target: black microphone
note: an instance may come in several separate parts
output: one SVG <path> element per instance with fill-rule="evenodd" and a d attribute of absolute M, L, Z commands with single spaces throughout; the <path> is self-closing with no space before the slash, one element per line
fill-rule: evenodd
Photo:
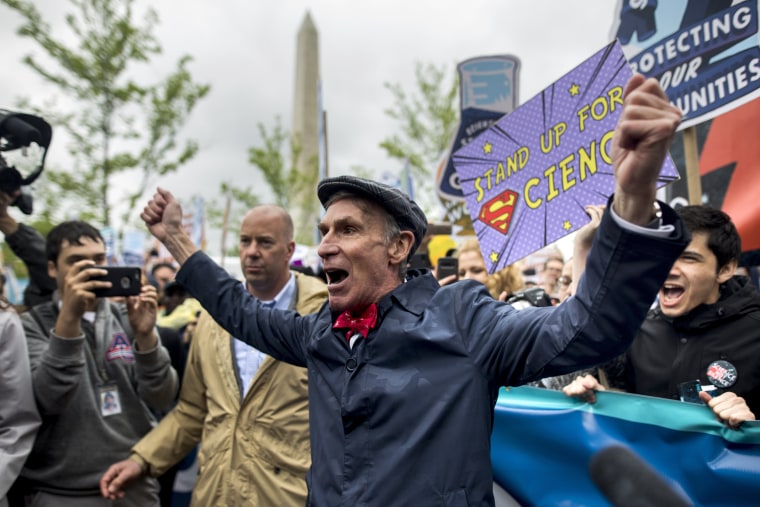
<path fill-rule="evenodd" d="M 692 503 L 677 492 L 673 490 L 663 477 L 637 455 L 625 447 L 621 446 L 610 446 L 595 454 L 590 461 L 589 470 L 591 478 L 609 502 L 615 507 L 693 507 Z"/>

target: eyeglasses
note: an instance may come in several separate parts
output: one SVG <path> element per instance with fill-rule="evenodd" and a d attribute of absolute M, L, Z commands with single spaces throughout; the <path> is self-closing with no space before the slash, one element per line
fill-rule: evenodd
<path fill-rule="evenodd" d="M 558 284 L 568 286 L 572 283 L 572 279 L 568 276 L 561 276 L 557 279 L 558 283 Z"/>

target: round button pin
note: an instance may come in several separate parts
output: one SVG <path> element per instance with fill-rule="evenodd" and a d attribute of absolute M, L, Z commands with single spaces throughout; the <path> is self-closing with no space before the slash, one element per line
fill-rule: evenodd
<path fill-rule="evenodd" d="M 736 367 L 726 360 L 718 360 L 713 362 L 707 367 L 706 374 L 710 382 L 715 386 L 722 389 L 730 387 L 736 383 L 738 375 Z"/>

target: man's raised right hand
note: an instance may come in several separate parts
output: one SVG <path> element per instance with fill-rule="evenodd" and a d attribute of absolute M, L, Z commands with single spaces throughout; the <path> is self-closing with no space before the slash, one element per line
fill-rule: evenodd
<path fill-rule="evenodd" d="M 159 187 L 153 197 L 144 208 L 140 216 L 153 236 L 163 243 L 171 254 L 176 262 L 182 265 L 186 259 L 198 250 L 182 227 L 182 210 L 179 203 L 169 191 Z"/>

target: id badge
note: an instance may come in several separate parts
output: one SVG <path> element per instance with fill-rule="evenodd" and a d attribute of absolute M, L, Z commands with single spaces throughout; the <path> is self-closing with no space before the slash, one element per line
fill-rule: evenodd
<path fill-rule="evenodd" d="M 120 414 L 122 410 L 118 388 L 114 385 L 105 385 L 99 387 L 99 396 L 101 411 L 101 415 L 105 417 Z"/>

